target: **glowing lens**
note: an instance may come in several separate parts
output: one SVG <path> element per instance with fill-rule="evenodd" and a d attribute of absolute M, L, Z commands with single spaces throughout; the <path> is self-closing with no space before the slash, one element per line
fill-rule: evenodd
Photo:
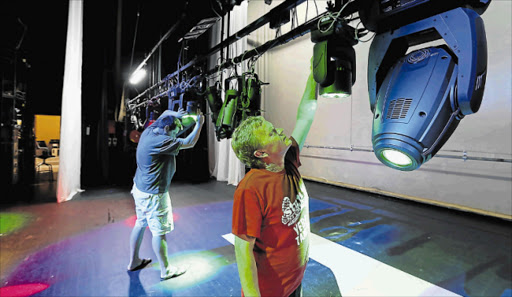
<path fill-rule="evenodd" d="M 146 70 L 144 69 L 139 69 L 139 70 L 133 73 L 129 80 L 131 84 L 136 84 L 140 82 L 146 75 Z"/>
<path fill-rule="evenodd" d="M 399 151 L 391 149 L 384 149 L 382 153 L 383 157 L 391 163 L 392 163 L 399 166 L 407 166 L 412 164 L 412 162 L 411 158 L 407 155 Z"/>
<path fill-rule="evenodd" d="M 197 116 L 193 115 L 185 115 L 181 118 L 184 119 L 191 119 L 195 121 Z"/>
<path fill-rule="evenodd" d="M 332 99 L 345 98 L 350 96 L 350 94 L 344 93 L 323 93 L 325 94 L 321 94 L 321 97 L 329 99 Z"/>

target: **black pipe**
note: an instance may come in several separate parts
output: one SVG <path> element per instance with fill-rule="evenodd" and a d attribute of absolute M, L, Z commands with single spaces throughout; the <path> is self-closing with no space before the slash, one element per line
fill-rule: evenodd
<path fill-rule="evenodd" d="M 275 47 L 286 43 L 304 35 L 310 32 L 314 28 L 315 28 L 318 21 L 321 18 L 326 14 L 324 13 L 310 20 L 306 23 L 299 26 L 287 33 L 273 40 L 271 40 L 258 47 L 244 53 L 234 58 L 230 61 L 229 60 L 218 66 L 211 69 L 206 72 L 206 75 L 210 75 L 213 74 L 221 69 L 224 69 L 248 59 L 261 54 Z"/>
<path fill-rule="evenodd" d="M 224 15 L 222 16 L 222 20 L 221 37 L 221 43 L 223 42 L 224 38 Z M 225 49 L 221 48 L 220 51 L 221 49 L 220 55 L 221 61 L 222 63 L 223 50 Z M 192 63 L 193 61 L 190 62 L 185 65 L 186 66 Z M 220 79 L 222 80 L 222 73 Z"/>
<path fill-rule="evenodd" d="M 141 97 L 146 93 L 162 84 L 192 66 L 203 61 L 208 57 L 221 49 L 221 58 L 223 53 L 223 48 L 256 30 L 269 22 L 273 17 L 277 17 L 285 10 L 290 10 L 307 0 L 287 0 L 276 7 L 266 14 L 240 30 L 232 36 L 230 36 L 212 48 L 205 54 L 195 58 L 185 65 L 171 74 L 167 75 L 165 79 L 150 87 L 133 99 L 126 101 L 129 103 Z M 237 57 L 233 60 L 237 63 L 250 58 L 256 55 L 257 51 L 261 53 L 274 47 L 288 42 L 305 34 L 309 33 L 320 17 L 325 14 L 322 14 L 289 32 L 259 47 Z M 344 17 L 358 11 L 361 0 L 356 0 L 348 4 L 339 17 Z M 234 63 L 227 61 L 219 67 L 208 71 L 207 73 L 211 74 L 220 69 L 228 68 Z M 224 24 L 222 24 L 222 32 L 224 28 Z M 224 35 L 221 32 L 221 38 Z"/>
<path fill-rule="evenodd" d="M 174 77 L 179 73 L 198 63 L 203 61 L 209 56 L 220 50 L 222 51 L 224 47 L 233 43 L 242 38 L 266 24 L 270 22 L 273 17 L 278 17 L 285 10 L 289 10 L 294 7 L 306 1 L 307 0 L 287 0 L 271 10 L 269 12 L 253 22 L 237 32 L 234 35 L 230 36 L 209 50 L 208 52 L 201 56 L 195 58 L 185 65 L 170 75 L 170 77 Z M 349 11 L 348 6 L 344 11 Z M 221 57 L 223 56 L 221 51 Z M 224 27 L 223 23 L 222 30 Z"/>
<path fill-rule="evenodd" d="M 227 28 L 227 36 L 230 36 L 230 11 L 228 11 Z M 226 61 L 230 60 L 229 59 L 229 52 L 231 43 L 230 43 L 225 47 L 227 47 L 226 52 Z"/>
<path fill-rule="evenodd" d="M 134 72 L 138 70 L 144 66 L 144 65 L 165 40 L 177 29 L 186 16 L 185 12 L 181 17 L 166 33 L 152 49 L 148 55 L 146 57 L 139 65 Z"/>
<path fill-rule="evenodd" d="M 307 0 L 287 0 L 279 5 L 263 16 L 259 18 L 236 33 L 232 36 L 229 36 L 225 41 L 220 43 L 214 47 L 209 50 L 206 54 L 208 56 L 212 54 L 225 46 L 233 43 L 245 36 L 256 30 L 266 24 L 269 23 L 272 18 L 279 18 L 282 12 L 286 10 L 288 11 L 292 8 L 306 1 Z"/>

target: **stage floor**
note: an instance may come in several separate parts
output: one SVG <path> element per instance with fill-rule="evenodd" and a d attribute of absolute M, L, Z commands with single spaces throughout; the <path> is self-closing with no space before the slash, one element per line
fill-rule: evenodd
<path fill-rule="evenodd" d="M 88 189 L 67 203 L 56 204 L 50 196 L 57 182 L 41 184 L 42 197 L 0 210 L 0 296 L 240 296 L 240 287 L 231 235 L 232 199 L 235 187 L 214 180 L 202 183 L 173 182 L 170 192 L 174 211 L 175 229 L 168 237 L 170 255 L 172 263 L 188 266 L 187 273 L 177 278 L 161 282 L 159 278 L 159 266 L 151 247 L 151 235 L 147 229 L 141 249 L 141 257 L 153 258 L 153 262 L 146 268 L 137 272 L 126 272 L 129 253 L 128 239 L 134 220 L 134 204 L 127 187 Z M 313 182 L 305 181 L 310 198 L 311 239 L 310 259 L 303 283 L 303 296 L 512 296 L 512 222 L 429 206 Z"/>

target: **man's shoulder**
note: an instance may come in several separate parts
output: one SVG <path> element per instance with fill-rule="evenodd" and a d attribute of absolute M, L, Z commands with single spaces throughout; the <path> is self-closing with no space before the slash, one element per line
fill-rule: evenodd
<path fill-rule="evenodd" d="M 262 182 L 258 181 L 258 177 L 259 173 L 258 170 L 252 170 L 252 169 L 248 172 L 247 172 L 237 186 L 236 191 L 247 190 L 251 189 L 254 190 L 257 188 L 258 184 L 262 184 L 260 183 Z"/>

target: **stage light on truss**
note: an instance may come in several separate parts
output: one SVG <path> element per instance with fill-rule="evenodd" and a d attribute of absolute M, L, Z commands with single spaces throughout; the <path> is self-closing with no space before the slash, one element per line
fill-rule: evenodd
<path fill-rule="evenodd" d="M 443 47 L 432 47 L 415 51 L 398 60 L 388 73 L 379 92 L 373 121 L 372 140 L 375 154 L 380 161 L 389 167 L 404 171 L 411 171 L 416 169 L 433 157 L 439 149 L 451 135 L 459 123 L 462 117 L 456 106 L 456 90 L 457 66 L 449 51 Z"/>
<path fill-rule="evenodd" d="M 451 136 L 462 119 L 467 115 L 477 112 L 482 101 L 487 71 L 487 44 L 483 22 L 476 11 L 465 8 L 456 8 L 440 14 L 406 25 L 394 30 L 377 34 L 373 40 L 369 53 L 368 76 L 370 105 L 373 115 L 372 142 L 375 155 L 385 166 L 402 171 L 414 171 L 434 157 Z M 407 53 L 408 47 L 441 38 L 441 36 L 453 36 L 459 43 L 454 45 L 446 44 L 422 48 Z M 435 20 L 441 18 L 450 22 L 438 24 Z"/>
<path fill-rule="evenodd" d="M 311 39 L 315 44 L 313 50 L 313 76 L 315 80 L 319 85 L 318 90 L 319 96 L 325 98 L 342 98 L 350 96 L 352 92 L 352 86 L 355 82 L 356 69 L 355 60 L 355 52 L 353 46 L 358 43 L 354 38 L 354 28 L 350 27 L 346 22 L 340 21 L 334 21 L 330 19 L 326 19 L 318 28 L 312 31 L 311 35 Z M 321 29 L 326 26 L 330 29 Z"/>

